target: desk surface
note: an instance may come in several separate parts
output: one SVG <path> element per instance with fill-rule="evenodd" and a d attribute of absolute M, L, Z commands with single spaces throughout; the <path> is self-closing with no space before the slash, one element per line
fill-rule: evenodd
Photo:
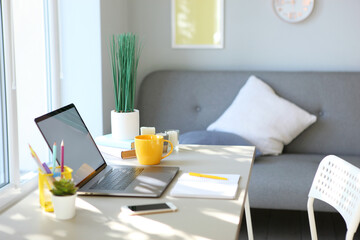
<path fill-rule="evenodd" d="M 181 198 L 169 197 L 169 192 L 176 182 L 178 175 L 168 188 L 161 198 L 102 197 L 96 196 L 81 196 L 77 198 L 76 203 L 77 210 L 76 215 L 73 219 L 63 221 L 55 219 L 53 213 L 42 212 L 39 203 L 38 191 L 35 191 L 18 203 L 0 214 L 0 239 L 25 239 L 29 240 L 42 239 L 50 240 L 57 239 L 161 239 L 237 239 L 240 228 L 244 207 L 244 203 L 253 162 L 254 152 L 254 147 L 227 146 L 208 146 L 180 145 L 180 150 L 161 161 L 161 165 L 180 166 L 180 173 L 190 171 L 206 173 L 226 173 L 241 174 L 240 184 L 237 199 L 233 200 Z M 171 201 L 178 207 L 178 211 L 173 213 L 165 213 L 137 216 L 125 216 L 119 212 L 122 205 L 156 203 L 165 201 Z M 119 159 L 107 158 L 108 164 L 118 164 L 137 165 L 137 159 L 124 161 Z"/>

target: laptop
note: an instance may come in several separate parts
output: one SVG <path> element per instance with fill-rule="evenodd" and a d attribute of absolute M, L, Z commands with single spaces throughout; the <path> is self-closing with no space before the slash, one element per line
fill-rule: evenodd
<path fill-rule="evenodd" d="M 46 114 L 35 119 L 35 122 L 52 152 L 52 147 L 55 141 L 59 150 L 61 142 L 64 141 L 64 163 L 73 170 L 72 175 L 75 184 L 79 189 L 77 194 L 88 195 L 130 196 L 139 197 L 158 197 L 162 194 L 179 170 L 179 167 L 161 166 L 127 166 L 117 165 L 111 166 L 107 164 L 95 143 L 92 137 L 74 104 L 70 104 L 59 109 Z M 56 159 L 59 164 L 60 151 L 57 151 Z"/>

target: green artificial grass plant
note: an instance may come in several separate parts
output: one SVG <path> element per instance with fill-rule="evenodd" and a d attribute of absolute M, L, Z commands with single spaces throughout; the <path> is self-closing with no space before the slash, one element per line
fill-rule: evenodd
<path fill-rule="evenodd" d="M 136 80 L 137 70 L 140 54 L 140 48 L 138 38 L 135 34 L 131 33 L 126 33 L 118 35 L 113 35 L 110 41 L 111 61 L 112 67 L 114 88 L 115 100 L 115 112 L 133 112 L 134 110 L 135 97 L 136 87 Z"/>

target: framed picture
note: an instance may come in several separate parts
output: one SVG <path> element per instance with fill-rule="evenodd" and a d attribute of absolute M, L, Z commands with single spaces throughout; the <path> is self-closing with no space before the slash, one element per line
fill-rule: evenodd
<path fill-rule="evenodd" d="M 224 42 L 224 0 L 172 0 L 172 48 L 214 48 L 216 49 L 223 48 Z"/>

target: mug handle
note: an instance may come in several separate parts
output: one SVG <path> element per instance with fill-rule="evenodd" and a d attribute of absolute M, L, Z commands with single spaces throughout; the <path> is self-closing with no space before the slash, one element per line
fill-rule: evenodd
<path fill-rule="evenodd" d="M 168 140 L 164 139 L 164 142 L 166 142 L 170 143 L 171 149 L 166 155 L 161 158 L 162 159 L 163 159 L 171 154 L 173 150 L 173 144 Z"/>

